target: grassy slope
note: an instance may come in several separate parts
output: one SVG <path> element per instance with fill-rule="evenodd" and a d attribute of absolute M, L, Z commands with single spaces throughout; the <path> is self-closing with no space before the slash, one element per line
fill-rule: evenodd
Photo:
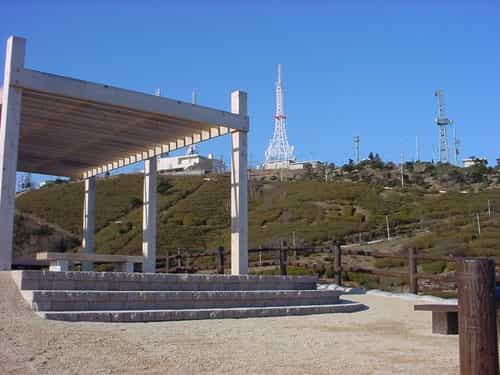
<path fill-rule="evenodd" d="M 495 217 L 488 219 L 486 215 L 487 200 L 500 203 L 500 190 L 490 190 L 473 194 L 448 193 L 444 194 L 431 194 L 416 190 L 403 191 L 385 190 L 380 186 L 366 183 L 329 183 L 310 181 L 297 181 L 288 183 L 250 181 L 249 227 L 250 246 L 272 245 L 281 239 L 290 240 L 292 231 L 296 233 L 297 244 L 319 245 L 332 238 L 342 238 L 363 231 L 366 239 L 384 237 L 385 214 L 389 214 L 393 231 L 408 233 L 424 229 L 431 230 L 429 234 L 408 239 L 405 244 L 440 252 L 458 251 L 465 254 L 484 255 L 496 255 L 500 238 L 500 221 Z M 179 247 L 195 249 L 214 248 L 220 244 L 229 246 L 229 177 L 218 176 L 209 180 L 193 177 L 159 178 L 160 192 L 158 199 L 158 254 L 166 249 Z M 141 251 L 142 212 L 136 201 L 142 197 L 142 177 L 138 175 L 124 175 L 98 180 L 96 204 L 97 251 L 138 255 Z M 83 186 L 80 182 L 53 186 L 22 195 L 16 201 L 17 210 L 35 215 L 76 235 L 81 236 Z M 479 238 L 472 218 L 476 212 L 481 212 L 482 233 Z"/>

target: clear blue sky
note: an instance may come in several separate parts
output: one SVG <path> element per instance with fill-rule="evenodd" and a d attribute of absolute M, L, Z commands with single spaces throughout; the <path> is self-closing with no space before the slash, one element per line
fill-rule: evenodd
<path fill-rule="evenodd" d="M 253 1 L 84 1 L 1 1 L 0 40 L 5 41 L 10 33 L 28 38 L 26 65 L 31 68 L 150 93 L 158 86 L 166 96 L 190 102 L 192 88 L 196 88 L 200 104 L 228 110 L 230 90 L 241 89 L 248 92 L 251 121 L 250 146 L 250 163 L 260 163 L 273 130 L 274 90 L 277 63 L 283 64 L 284 76 L 285 110 L 288 117 L 288 134 L 299 159 L 319 159 L 343 164 L 354 155 L 353 136 L 360 134 L 363 157 L 370 151 L 377 152 L 386 160 L 399 160 L 402 150 L 409 160 L 415 156 L 415 135 L 420 137 L 422 159 L 431 160 L 433 145 L 437 147 L 438 130 L 433 121 L 436 111 L 435 88 L 445 89 L 448 115 L 454 119 L 462 146 L 462 157 L 473 155 L 488 157 L 491 166 L 500 155 L 498 147 L 500 132 L 500 6 L 498 1 Z M 201 145 L 201 152 L 229 155 L 229 138 L 225 138 Z M 2 47 L 0 59 L 4 59 Z"/>

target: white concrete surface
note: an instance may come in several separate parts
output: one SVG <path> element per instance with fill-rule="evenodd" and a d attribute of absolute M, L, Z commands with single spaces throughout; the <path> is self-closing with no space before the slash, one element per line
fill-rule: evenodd
<path fill-rule="evenodd" d="M 247 153 L 247 132 L 243 131 L 231 131 L 232 148 L 231 161 L 231 273 L 235 275 L 248 274 L 248 190 Z M 247 116 L 247 93 L 240 91 L 234 91 L 231 95 L 231 112 Z"/>
<path fill-rule="evenodd" d="M 84 193 L 83 222 L 82 253 L 94 253 L 95 249 L 95 205 L 96 183 L 95 177 L 91 177 L 86 179 L 85 178 L 84 186 L 85 191 Z M 82 262 L 82 271 L 93 271 L 93 262 Z"/>
<path fill-rule="evenodd" d="M 144 161 L 144 175 L 143 198 L 143 241 L 142 248 L 145 259 L 143 266 L 143 272 L 156 272 L 156 234 L 157 230 L 156 225 L 157 188 L 157 159 L 155 157 Z"/>
<path fill-rule="evenodd" d="M 15 207 L 16 181 L 16 176 L 20 127 L 22 90 L 12 86 L 16 81 L 17 72 L 23 68 L 25 55 L 25 47 L 26 43 L 25 39 L 10 36 L 7 43 L 5 62 L 4 79 L 2 94 L 2 108 L 0 120 L 0 239 L 1 243 L 0 252 L 0 270 L 7 270 L 11 269 L 13 254 L 13 231 Z"/>

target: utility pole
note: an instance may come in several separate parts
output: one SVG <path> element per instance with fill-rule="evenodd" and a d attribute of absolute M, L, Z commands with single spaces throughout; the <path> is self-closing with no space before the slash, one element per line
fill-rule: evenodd
<path fill-rule="evenodd" d="M 454 125 L 453 128 L 453 135 L 454 141 L 453 139 L 454 151 L 454 160 L 456 165 L 457 165 L 458 167 L 459 163 L 458 157 L 460 152 L 459 153 L 460 140 L 457 138 L 456 133 L 456 125 Z"/>
<path fill-rule="evenodd" d="M 389 216 L 387 214 L 386 216 L 386 220 L 387 236 L 387 240 L 390 240 L 391 239 L 390 232 L 389 220 Z"/>
<path fill-rule="evenodd" d="M 404 190 L 405 185 L 404 187 L 404 154 L 405 153 L 401 152 L 401 162 L 400 166 L 401 180 L 401 186 Z"/>
<path fill-rule="evenodd" d="M 417 162 L 420 161 L 419 146 L 419 139 L 417 134 L 416 139 L 416 157 L 415 161 Z"/>
<path fill-rule="evenodd" d="M 355 136 L 354 138 L 355 152 L 355 156 L 356 164 L 359 164 L 360 162 L 360 138 L 359 136 Z"/>

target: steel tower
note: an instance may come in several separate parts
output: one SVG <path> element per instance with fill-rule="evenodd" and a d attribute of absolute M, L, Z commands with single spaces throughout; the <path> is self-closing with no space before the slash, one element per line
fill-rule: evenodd
<path fill-rule="evenodd" d="M 294 147 L 289 144 L 288 141 L 286 131 L 286 116 L 284 113 L 284 108 L 281 73 L 281 64 L 278 64 L 278 80 L 276 83 L 276 108 L 274 132 L 273 136 L 265 153 L 265 157 L 264 168 L 268 167 L 269 168 L 276 167 L 280 168 L 288 166 L 288 161 L 295 160 L 294 151 Z"/>
<path fill-rule="evenodd" d="M 454 122 L 446 117 L 445 109 L 444 94 L 442 90 L 437 90 L 434 94 L 438 99 L 438 117 L 434 120 L 439 127 L 439 159 L 440 163 L 449 163 L 449 151 L 448 138 L 447 127 L 452 125 Z"/>

